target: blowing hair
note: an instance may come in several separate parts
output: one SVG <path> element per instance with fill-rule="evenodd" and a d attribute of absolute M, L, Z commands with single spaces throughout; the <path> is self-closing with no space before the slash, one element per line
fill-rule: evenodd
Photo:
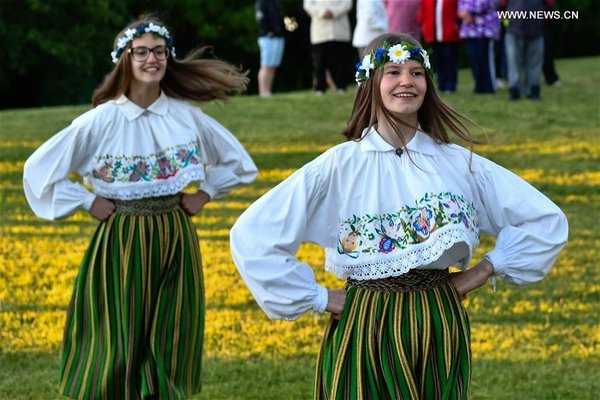
<path fill-rule="evenodd" d="M 206 46 L 191 51 L 182 61 L 169 56 L 164 78 L 161 82 L 161 88 L 167 96 L 185 100 L 203 101 L 220 100 L 226 101 L 229 94 L 242 92 L 246 90 L 248 82 L 247 73 L 227 62 L 216 59 L 202 58 L 211 47 Z M 131 47 L 131 41 L 122 54 L 113 70 L 105 77 L 104 82 L 93 92 L 92 103 L 94 107 L 98 105 L 117 98 L 123 94 L 127 95 L 133 78 L 131 67 L 132 60 L 130 53 L 126 50 Z M 133 22 L 123 29 L 115 38 L 115 48 L 118 38 L 122 37 L 127 29 L 139 27 L 139 25 L 153 23 L 161 26 L 165 26 L 157 17 L 147 16 Z"/>
<path fill-rule="evenodd" d="M 403 146 L 406 146 L 404 138 L 400 133 L 400 125 L 409 126 L 406 122 L 385 108 L 380 90 L 380 83 L 383 74 L 382 70 L 375 70 L 369 79 L 359 85 L 356 93 L 352 112 L 347 125 L 342 134 L 349 140 L 360 140 L 364 129 L 377 125 L 378 113 L 382 114 L 389 124 L 393 127 Z M 436 92 L 432 78 L 427 72 L 425 76 L 427 87 L 423 102 L 417 113 L 417 119 L 421 129 L 439 143 L 451 143 L 451 134 L 467 142 L 471 147 L 478 142 L 472 136 L 462 120 L 472 121 L 455 111 L 443 102 Z M 391 46 L 403 41 L 411 43 L 416 46 L 422 47 L 420 43 L 411 36 L 404 34 L 388 34 L 381 35 L 372 41 L 365 50 L 365 54 L 373 52 L 378 48 L 382 48 L 385 41 Z"/>

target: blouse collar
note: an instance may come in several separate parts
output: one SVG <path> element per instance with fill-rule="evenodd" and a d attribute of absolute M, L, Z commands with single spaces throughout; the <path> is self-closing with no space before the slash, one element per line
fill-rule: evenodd
<path fill-rule="evenodd" d="M 169 99 L 162 90 L 158 99 L 147 108 L 143 108 L 128 99 L 124 94 L 114 101 L 119 107 L 119 108 L 124 114 L 128 121 L 132 121 L 138 118 L 146 111 L 162 116 L 167 114 L 169 106 Z"/>
<path fill-rule="evenodd" d="M 395 151 L 396 149 L 382 138 L 375 128 L 374 126 L 369 129 L 364 129 L 362 137 L 360 143 L 362 153 L 371 151 L 380 152 Z M 427 134 L 420 130 L 417 130 L 414 136 L 407 144 L 405 148 L 409 150 L 429 155 L 435 155 L 437 151 L 437 145 L 433 139 Z"/>

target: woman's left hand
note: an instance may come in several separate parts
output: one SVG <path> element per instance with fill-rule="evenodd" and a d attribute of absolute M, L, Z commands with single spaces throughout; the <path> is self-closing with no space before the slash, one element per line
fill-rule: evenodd
<path fill-rule="evenodd" d="M 472 268 L 459 272 L 451 274 L 450 279 L 457 291 L 460 301 L 464 300 L 469 292 L 478 288 L 485 284 L 488 278 L 492 277 L 494 270 L 493 266 L 489 261 L 484 259 Z"/>
<path fill-rule="evenodd" d="M 210 196 L 206 192 L 199 190 L 198 192 L 191 194 L 187 193 L 183 193 L 180 202 L 181 207 L 187 214 L 191 216 L 195 215 L 201 211 L 204 207 L 210 200 Z"/>

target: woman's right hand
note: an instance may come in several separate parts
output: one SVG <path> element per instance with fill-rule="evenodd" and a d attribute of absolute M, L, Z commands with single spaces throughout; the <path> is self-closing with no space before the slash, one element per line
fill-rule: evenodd
<path fill-rule="evenodd" d="M 332 319 L 339 320 L 344 309 L 347 292 L 343 289 L 335 290 L 328 289 L 328 302 L 326 310 L 332 314 Z"/>
<path fill-rule="evenodd" d="M 114 202 L 99 196 L 97 196 L 93 203 L 91 208 L 89 212 L 94 218 L 100 221 L 104 221 L 110 217 L 115 211 L 115 206 Z"/>

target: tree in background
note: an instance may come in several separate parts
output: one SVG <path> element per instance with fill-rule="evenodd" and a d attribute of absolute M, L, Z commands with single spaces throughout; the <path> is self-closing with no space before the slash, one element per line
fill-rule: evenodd
<path fill-rule="evenodd" d="M 48 105 L 83 102 L 82 94 L 87 93 L 85 100 L 89 102 L 91 92 L 98 82 L 96 78 L 106 71 L 111 59 L 106 59 L 116 27 L 125 25 L 127 15 L 125 6 L 120 0 L 102 0 L 98 1 L 80 0 L 63 1 L 25 0 L 2 0 L 0 4 L 0 46 L 3 50 L 0 54 L 0 90 L 5 94 L 0 100 L 0 108 Z"/>
<path fill-rule="evenodd" d="M 114 37 L 122 27 L 142 14 L 155 12 L 170 24 L 175 38 L 178 56 L 182 57 L 195 46 L 212 45 L 220 52 L 214 55 L 247 68 L 245 61 L 253 58 L 257 51 L 254 41 L 254 9 L 252 4 L 244 0 L 229 0 L 225 2 L 206 0 L 43 0 L 0 0 L 0 44 L 4 50 L 0 55 L 0 87 L 3 93 L 10 94 L 0 99 L 0 108 L 31 107 L 50 105 L 89 103 L 93 89 L 99 84 L 112 67 L 110 56 Z"/>

